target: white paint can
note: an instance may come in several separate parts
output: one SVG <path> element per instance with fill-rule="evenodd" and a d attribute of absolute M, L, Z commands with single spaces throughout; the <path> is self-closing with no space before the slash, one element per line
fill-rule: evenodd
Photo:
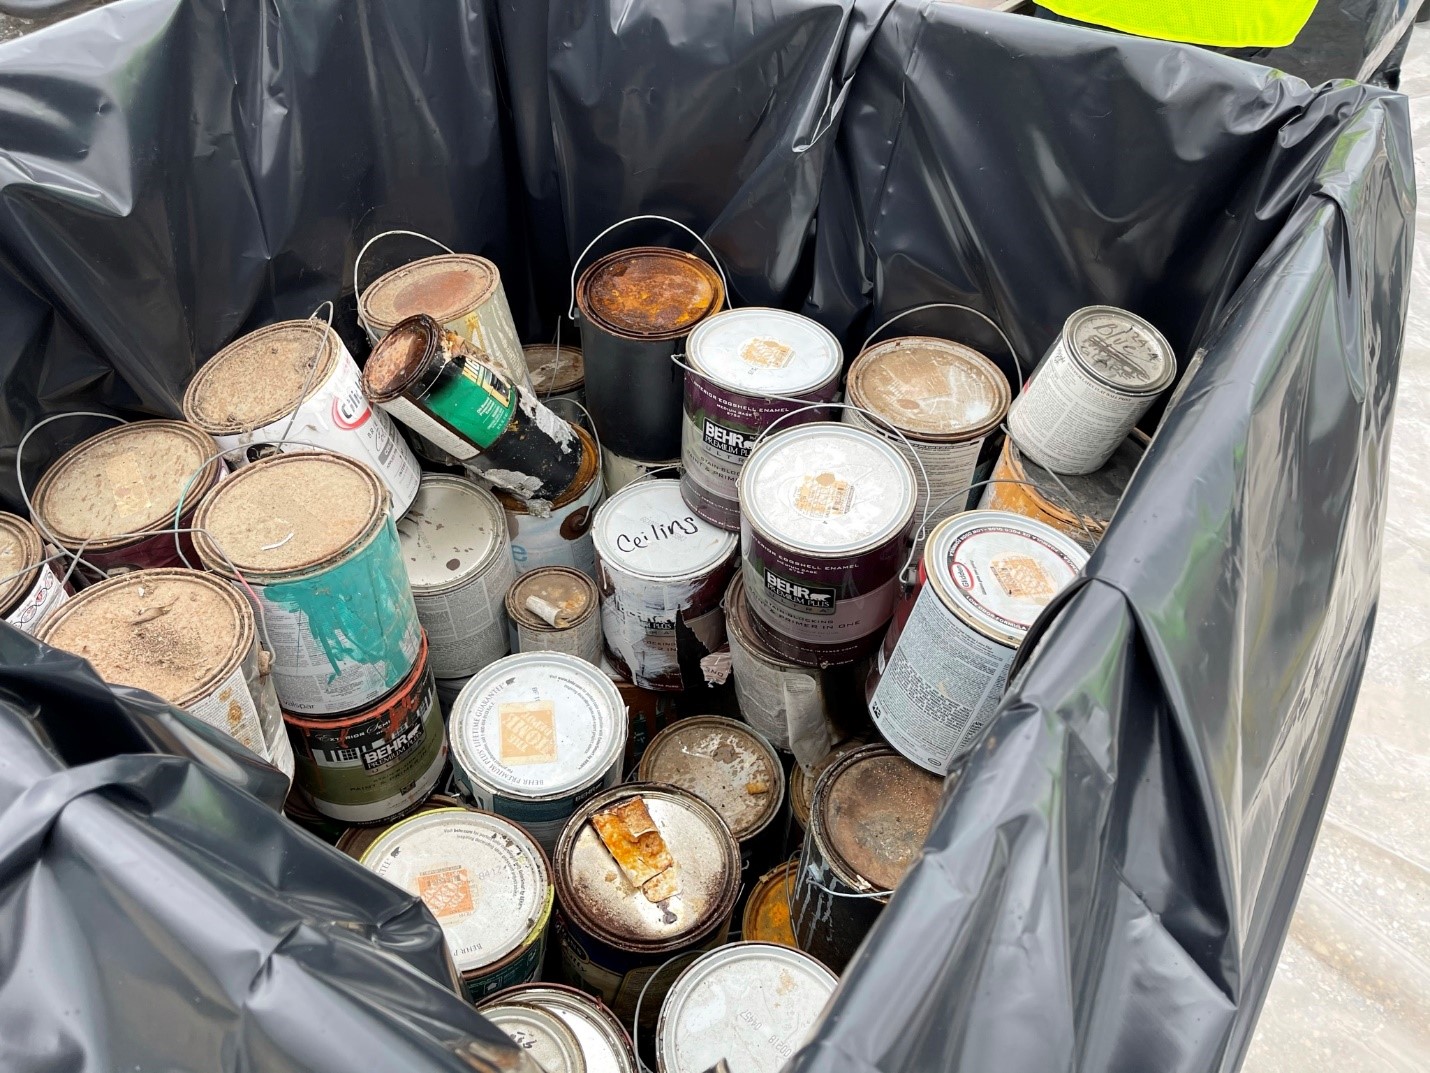
<path fill-rule="evenodd" d="M 582 459 L 576 477 L 561 494 L 550 500 L 536 499 L 524 500 L 501 489 L 493 489 L 505 512 L 512 556 L 518 574 L 545 567 L 563 567 L 577 570 L 595 578 L 595 553 L 590 532 L 596 508 L 603 498 L 603 485 L 599 474 L 598 454 L 593 437 L 580 425 L 571 425 L 581 443 Z"/>
<path fill-rule="evenodd" d="M 583 572 L 563 567 L 545 567 L 522 574 L 510 587 L 505 599 L 507 615 L 512 625 L 514 652 L 558 651 L 569 654 L 600 667 L 603 655 L 603 639 L 599 609 L 599 592 L 593 580 Z"/>
<path fill-rule="evenodd" d="M 26 633 L 34 633 L 36 625 L 47 612 L 65 602 L 70 596 L 52 565 L 41 561 L 46 557 L 45 547 L 39 533 L 28 521 L 15 515 L 0 512 L 0 578 L 9 577 L 0 586 L 0 616 L 8 623 Z M 68 560 L 61 560 L 62 567 Z"/>

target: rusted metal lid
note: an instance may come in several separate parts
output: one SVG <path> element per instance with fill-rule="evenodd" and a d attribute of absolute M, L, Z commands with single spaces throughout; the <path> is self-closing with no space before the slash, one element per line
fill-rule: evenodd
<path fill-rule="evenodd" d="M 540 567 L 519 576 L 507 593 L 506 604 L 509 617 L 521 627 L 535 631 L 548 631 L 573 628 L 597 612 L 599 594 L 592 579 L 582 572 L 566 567 Z M 556 621 L 555 626 L 528 606 L 528 600 L 534 600 L 545 606 Z"/>
<path fill-rule="evenodd" d="M 546 1073 L 588 1073 L 588 1068 L 577 1037 L 568 1024 L 557 1015 L 535 1005 L 504 1002 L 500 1004 L 484 1005 L 481 1009 L 482 1015 L 503 1031 Z"/>
<path fill-rule="evenodd" d="M 844 755 L 865 745 L 864 741 L 850 740 L 837 745 L 808 774 L 801 765 L 795 765 L 789 779 L 789 794 L 792 814 L 802 829 L 808 830 L 811 801 L 819 777 Z"/>
<path fill-rule="evenodd" d="M 597 556 L 609 567 L 640 578 L 668 582 L 697 578 L 710 573 L 738 551 L 739 534 L 721 529 L 696 516 L 685 504 L 677 481 L 655 479 L 632 483 L 610 497 L 598 508 L 592 531 Z"/>
<path fill-rule="evenodd" d="M 0 512 L 0 578 L 10 577 L 8 581 L 0 583 L 0 615 L 9 613 L 31 588 L 36 580 L 39 562 L 44 557 L 43 544 L 38 531 L 26 520 L 10 513 Z"/>
<path fill-rule="evenodd" d="M 752 729 L 736 720 L 715 716 L 681 718 L 652 738 L 639 764 L 638 775 L 641 781 L 672 785 L 690 791 L 715 808 L 738 841 L 745 841 L 763 831 L 778 813 L 784 797 L 785 783 L 783 768 L 773 748 Z"/>
<path fill-rule="evenodd" d="M 254 634 L 253 612 L 245 599 L 227 582 L 201 571 L 175 568 L 132 572 L 86 588 L 42 619 L 34 634 L 40 641 L 87 659 L 104 681 L 144 689 L 177 706 L 185 708 L 232 674 L 251 650 Z"/>
<path fill-rule="evenodd" d="M 1175 356 L 1169 343 L 1156 328 L 1143 318 L 1124 310 L 1109 306 L 1090 306 L 1078 310 L 1069 317 L 1063 328 L 1062 338 L 1072 357 L 1093 378 L 1122 393 L 1141 396 L 1158 394 L 1170 384 L 1177 371 Z"/>
<path fill-rule="evenodd" d="M 830 383 L 842 368 L 843 350 L 833 334 L 817 322 L 798 314 L 774 308 L 746 307 L 718 312 L 702 321 L 690 334 L 685 353 L 691 366 L 722 387 L 757 396 L 806 392 Z"/>
<path fill-rule="evenodd" d="M 426 370 L 442 339 L 442 329 L 435 320 L 424 315 L 414 315 L 391 330 L 376 344 L 363 368 L 362 379 L 364 392 L 370 400 L 382 403 L 394 399 Z"/>
<path fill-rule="evenodd" d="M 183 413 L 188 420 L 213 435 L 229 435 L 256 430 L 289 415 L 324 384 L 335 366 L 341 342 L 335 332 L 319 320 L 290 320 L 263 327 L 234 341 L 205 363 L 190 380 L 183 399 Z"/>
<path fill-rule="evenodd" d="M 961 441 L 984 436 L 1002 422 L 1011 400 L 1011 386 L 996 365 L 981 353 L 963 344 L 932 337 L 901 337 L 873 346 L 860 355 L 851 366 L 846 383 L 848 401 L 865 408 L 908 437 L 939 442 Z"/>
<path fill-rule="evenodd" d="M 575 1035 L 586 1063 L 587 1073 L 637 1073 L 631 1042 L 623 1027 L 613 1014 L 595 999 L 574 988 L 560 984 L 539 983 L 514 986 L 497 993 L 477 1008 L 484 1013 L 490 1007 L 515 1005 L 540 1008 L 560 1018 Z"/>
<path fill-rule="evenodd" d="M 742 934 L 746 940 L 778 944 L 794 948 L 798 947 L 791 923 L 790 906 L 793 884 L 801 862 L 797 857 L 785 862 L 761 877 L 752 889 L 743 913 Z"/>
<path fill-rule="evenodd" d="M 506 539 L 506 519 L 500 504 L 490 492 L 468 479 L 448 474 L 423 474 L 413 503 L 397 525 L 402 554 L 413 591 L 423 595 L 436 595 L 457 588 L 489 569 L 499 556 L 510 555 Z"/>
<path fill-rule="evenodd" d="M 675 339 L 685 335 L 702 319 L 721 308 L 725 297 L 719 274 L 709 264 L 690 254 L 659 247 L 643 247 L 619 251 L 595 261 L 582 275 L 577 286 L 576 302 L 585 317 L 614 334 L 649 340 Z"/>
<path fill-rule="evenodd" d="M 443 254 L 411 262 L 381 276 L 365 289 L 360 299 L 360 307 L 363 317 L 375 330 L 386 331 L 407 318 L 417 314 L 426 314 L 445 325 L 472 312 L 490 297 L 500 284 L 500 274 L 495 264 L 486 258 L 467 254 Z"/>
<path fill-rule="evenodd" d="M 540 396 L 559 394 L 576 390 L 584 384 L 584 363 L 581 349 L 570 345 L 534 344 L 523 348 L 527 366 L 534 390 Z"/>

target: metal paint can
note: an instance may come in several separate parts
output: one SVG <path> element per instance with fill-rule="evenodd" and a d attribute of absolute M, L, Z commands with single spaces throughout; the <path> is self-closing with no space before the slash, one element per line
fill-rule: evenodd
<path fill-rule="evenodd" d="M 521 827 L 499 816 L 466 808 L 441 808 L 424 811 L 389 828 L 360 858 L 363 866 L 422 900 L 440 923 L 468 999 L 475 1001 L 506 987 L 535 980 L 541 971 L 554 895 L 550 866 L 540 846 Z"/>
<path fill-rule="evenodd" d="M 759 436 L 780 418 L 782 428 L 829 418 L 828 411 L 802 410 L 808 403 L 832 401 L 837 396 L 843 356 L 839 341 L 822 325 L 798 314 L 770 308 L 749 307 L 717 313 L 701 322 L 687 339 L 686 360 L 694 371 L 685 374 L 681 461 L 684 469 L 681 484 L 684 499 L 701 518 L 724 529 L 737 530 L 741 519 L 737 483 L 741 468 Z"/>
<path fill-rule="evenodd" d="M 704 955 L 687 967 L 669 991 L 661 1010 L 655 1041 L 658 1073 L 705 1073 L 723 1059 L 742 1073 L 778 1073 L 811 1035 L 839 981 L 829 970 L 801 951 L 766 943 L 739 941 Z"/>
<path fill-rule="evenodd" d="M 819 422 L 780 432 L 756 447 L 740 476 L 742 563 L 754 632 L 767 647 L 786 659 L 809 667 L 852 663 L 875 649 L 894 608 L 916 499 L 916 480 L 907 460 L 885 438 L 843 423 Z"/>
<path fill-rule="evenodd" d="M 1101 468 L 1160 394 L 1172 383 L 1178 370 L 1175 356 L 1168 341 L 1149 322 L 1127 311 L 1108 306 L 1088 306 L 1073 313 L 1009 410 L 1008 429 L 1022 452 L 1048 470 L 1060 474 L 1085 474 Z"/>
<path fill-rule="evenodd" d="M 580 466 L 574 479 L 560 494 L 549 500 L 537 499 L 524 500 L 499 488 L 494 490 L 505 512 L 512 555 L 518 574 L 544 567 L 569 567 L 595 577 L 595 553 L 590 533 L 595 511 L 604 494 L 598 463 L 599 454 L 594 440 L 584 428 L 572 426 L 580 442 L 582 453 Z"/>
<path fill-rule="evenodd" d="M 575 1033 L 561 1018 L 540 1007 L 521 1004 L 494 1003 L 483 1006 L 482 1015 L 506 1034 L 543 1073 L 586 1073 L 585 1058 Z"/>
<path fill-rule="evenodd" d="M 628 733 L 626 752 L 623 765 L 623 771 L 634 771 L 650 742 L 660 732 L 681 717 L 678 708 L 679 694 L 652 691 L 636 685 L 618 671 L 611 663 L 608 656 L 603 654 L 600 668 L 615 685 L 627 709 Z"/>
<path fill-rule="evenodd" d="M 529 372 L 533 391 L 546 404 L 560 400 L 581 406 L 585 406 L 583 354 L 581 348 L 568 345 L 535 344 L 524 347 L 525 361 Z"/>
<path fill-rule="evenodd" d="M 440 706 L 445 716 L 449 718 L 460 692 L 470 680 L 470 676 L 461 678 L 449 679 L 436 679 L 436 689 Z"/>
<path fill-rule="evenodd" d="M 133 572 L 92 585 L 45 616 L 33 633 L 39 641 L 86 658 L 104 681 L 147 690 L 236 740 L 293 779 L 294 761 L 271 682 L 264 672 L 251 608 L 228 584 L 201 571 L 173 568 Z"/>
<path fill-rule="evenodd" d="M 745 906 L 742 919 L 742 935 L 745 940 L 776 944 L 798 949 L 791 923 L 790 907 L 793 885 L 801 863 L 797 857 L 784 862 L 762 876 L 753 887 Z"/>
<path fill-rule="evenodd" d="M 512 583 L 505 597 L 506 611 L 515 636 L 514 650 L 520 652 L 563 651 L 598 667 L 602 663 L 603 645 L 599 607 L 599 593 L 593 580 L 583 572 L 563 567 L 543 567 L 523 574 Z"/>
<path fill-rule="evenodd" d="M 860 740 L 850 740 L 836 746 L 808 770 L 801 766 L 796 766 L 791 772 L 789 778 L 789 795 L 791 816 L 801 832 L 808 831 L 811 802 L 814 788 L 820 776 L 843 755 L 868 744 Z"/>
<path fill-rule="evenodd" d="M 647 461 L 670 459 L 680 453 L 683 372 L 669 358 L 685 349 L 684 340 L 702 320 L 720 310 L 726 298 L 720 274 L 707 263 L 690 254 L 657 246 L 621 250 L 594 261 L 582 274 L 574 292 L 585 361 L 585 383 L 588 406 L 603 444 L 616 455 Z"/>
<path fill-rule="evenodd" d="M 699 659 L 720 648 L 726 641 L 722 597 L 735 568 L 738 537 L 701 520 L 684 504 L 678 482 L 656 480 L 632 484 L 607 500 L 598 510 L 593 528 L 604 638 L 616 669 L 642 687 L 658 691 L 680 691 L 703 681 Z"/>
<path fill-rule="evenodd" d="M 396 517 L 405 512 L 415 496 L 420 475 L 417 461 L 389 415 L 371 405 L 363 394 L 360 369 L 336 332 L 322 321 L 313 319 L 278 322 L 243 336 L 219 352 L 196 372 L 185 391 L 182 405 L 185 418 L 214 437 L 236 467 L 277 452 L 305 451 L 299 444 L 270 446 L 272 440 L 294 438 L 369 465 L 388 487 Z"/>
<path fill-rule="evenodd" d="M 674 787 L 633 783 L 615 787 L 591 799 L 574 815 L 558 841 L 553 857 L 558 909 L 555 922 L 563 981 L 599 996 L 627 1028 L 633 1028 L 636 1002 L 649 981 L 641 1007 L 641 1033 L 653 1030 L 661 1003 L 677 975 L 669 969 L 651 981 L 657 970 L 676 954 L 715 948 L 724 942 L 739 889 L 739 847 L 716 811 L 694 795 Z M 595 812 L 640 796 L 679 872 L 680 892 L 654 904 L 628 880 L 590 822 Z"/>
<path fill-rule="evenodd" d="M 603 477 L 606 495 L 610 496 L 634 483 L 653 478 L 680 477 L 681 461 L 678 457 L 663 461 L 647 462 L 618 455 L 603 447 L 601 452 Z"/>
<path fill-rule="evenodd" d="M 50 563 L 42 562 L 46 557 L 44 544 L 38 532 L 28 521 L 13 514 L 0 512 L 0 578 L 10 579 L 0 583 L 0 616 L 8 623 L 26 633 L 34 633 L 36 625 L 47 612 L 65 602 L 71 595 Z"/>
<path fill-rule="evenodd" d="M 624 1028 L 604 1005 L 579 990 L 561 984 L 539 983 L 509 988 L 495 995 L 477 1009 L 485 1015 L 491 1007 L 512 1006 L 541 1009 L 559 1018 L 574 1033 L 585 1061 L 587 1073 L 639 1073 L 631 1041 Z"/>
<path fill-rule="evenodd" d="M 939 803 L 944 781 L 912 764 L 882 742 L 848 752 L 836 760 L 817 781 L 811 803 L 810 822 L 789 909 L 798 947 L 841 974 L 889 899 L 870 895 L 891 894 L 920 853 Z"/>
<path fill-rule="evenodd" d="M 497 661 L 472 678 L 456 700 L 449 722 L 454 777 L 463 795 L 481 807 L 521 823 L 548 851 L 554 846 L 567 820 L 582 802 L 619 781 L 626 736 L 625 708 L 614 685 L 597 667 L 562 652 L 517 654 Z"/>
<path fill-rule="evenodd" d="M 487 490 L 461 477 L 429 474 L 422 478 L 421 486 L 409 512 L 398 522 L 397 531 L 420 623 L 427 636 L 431 670 L 438 679 L 466 678 L 508 653 L 508 627 L 504 599 L 516 574 L 506 534 L 506 520 L 500 504 Z"/>
<path fill-rule="evenodd" d="M 285 712 L 312 715 L 364 710 L 398 687 L 410 675 L 423 640 L 384 485 L 367 465 L 333 453 L 305 452 L 271 457 L 246 466 L 208 495 L 194 519 L 201 530 L 194 543 L 205 566 L 237 583 L 256 602 L 272 646 L 274 685 Z"/>
<path fill-rule="evenodd" d="M 287 819 L 331 845 L 338 845 L 349 832 L 356 830 L 373 830 L 380 833 L 381 829 L 349 828 L 340 822 L 321 814 L 301 786 L 294 782 L 291 786 L 283 807 L 283 813 Z"/>
<path fill-rule="evenodd" d="M 83 549 L 82 560 L 112 576 L 132 570 L 183 566 L 173 533 L 175 513 L 184 495 L 179 527 L 187 529 L 206 493 L 217 484 L 224 471 L 216 441 L 200 429 L 183 421 L 155 420 L 120 425 L 86 439 L 60 457 L 44 473 L 31 499 L 32 514 L 40 531 L 68 551 Z M 178 544 L 193 563 L 194 549 L 191 533 L 179 534 Z"/>

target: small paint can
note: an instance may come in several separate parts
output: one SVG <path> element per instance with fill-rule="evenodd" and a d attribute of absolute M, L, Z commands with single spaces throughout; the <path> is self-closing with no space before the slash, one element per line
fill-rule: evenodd
<path fill-rule="evenodd" d="M 374 408 L 363 394 L 360 370 L 336 331 L 318 319 L 281 321 L 240 337 L 205 363 L 190 380 L 182 401 L 185 418 L 214 437 L 236 467 L 277 452 L 307 450 L 300 444 L 272 445 L 273 440 L 292 438 L 370 465 L 388 488 L 396 517 L 405 512 L 416 494 L 420 474 L 417 461 L 388 414 Z"/>
<path fill-rule="evenodd" d="M 559 1018 L 575 1035 L 585 1062 L 587 1073 L 639 1073 L 631 1041 L 624 1028 L 609 1010 L 597 1000 L 572 987 L 551 983 L 536 983 L 507 988 L 477 1007 L 485 1016 L 491 1007 L 513 1006 L 540 1009 Z"/>
<path fill-rule="evenodd" d="M 563 567 L 543 567 L 523 574 L 512 583 L 505 597 L 506 611 L 515 636 L 514 652 L 556 651 L 571 655 L 597 666 L 602 662 L 603 646 L 599 608 L 599 593 L 593 580 L 583 572 Z"/>
<path fill-rule="evenodd" d="M 111 576 L 133 570 L 183 566 L 179 548 L 195 563 L 192 534 L 174 535 L 175 514 L 183 497 L 179 528 L 189 528 L 203 498 L 224 473 L 217 442 L 205 432 L 183 421 L 155 420 L 119 425 L 83 441 L 63 455 L 46 470 L 32 495 L 31 508 L 38 529 L 68 551 L 82 551 L 82 560 Z"/>
<path fill-rule="evenodd" d="M 207 568 L 230 579 L 256 601 L 272 645 L 274 687 L 286 713 L 314 715 L 365 710 L 402 684 L 411 672 L 423 640 L 384 485 L 369 466 L 331 453 L 306 452 L 275 456 L 250 464 L 219 485 L 205 500 L 195 517 L 198 554 Z"/>
<path fill-rule="evenodd" d="M 603 477 L 606 495 L 610 496 L 636 482 L 654 478 L 679 478 L 682 463 L 678 457 L 663 461 L 647 462 L 618 455 L 603 447 L 601 452 Z"/>
<path fill-rule="evenodd" d="M 1059 531 L 1020 515 L 997 511 L 971 511 L 944 521 L 930 534 L 920 566 L 920 586 L 907 613 L 896 616 L 868 682 L 870 714 L 883 736 L 909 759 L 932 772 L 944 775 L 951 761 L 973 747 L 1000 702 L 1015 653 L 1027 631 L 1047 603 L 1079 574 L 1088 557 L 1086 550 Z"/>
<path fill-rule="evenodd" d="M 662 1005 L 655 1041 L 658 1073 L 705 1073 L 723 1060 L 742 1073 L 778 1073 L 812 1034 L 839 981 L 830 971 L 807 954 L 778 945 L 758 942 L 737 942 L 699 957 L 681 973 Z"/>
<path fill-rule="evenodd" d="M 549 851 L 569 818 L 582 802 L 619 781 L 626 736 L 624 705 L 614 685 L 597 667 L 562 652 L 537 652 L 504 657 L 470 679 L 452 709 L 449 726 L 454 776 L 462 794 L 480 807 L 519 822 Z"/>
<path fill-rule="evenodd" d="M 576 476 L 568 487 L 552 499 L 522 499 L 499 488 L 494 490 L 505 511 L 512 556 L 518 573 L 545 567 L 569 567 L 595 577 L 595 554 L 590 532 L 596 507 L 601 502 L 604 490 L 600 475 L 595 441 L 583 427 L 573 426 L 582 450 L 581 462 Z"/>
<path fill-rule="evenodd" d="M 580 406 L 585 406 L 583 355 L 581 349 L 570 345 L 535 344 L 524 347 L 525 361 L 529 372 L 533 391 L 545 403 L 563 401 Z"/>
<path fill-rule="evenodd" d="M 530 1061 L 544 1073 L 587 1073 L 585 1058 L 574 1030 L 556 1015 L 538 1006 L 502 1002 L 484 1005 L 481 1012 L 485 1018 L 508 1035 Z"/>
<path fill-rule="evenodd" d="M 438 679 L 466 678 L 508 653 L 508 627 L 504 599 L 516 574 L 507 538 L 505 516 L 500 504 L 487 490 L 464 478 L 449 475 L 426 474 L 410 511 L 398 522 L 397 531 L 420 623 L 427 636 L 431 669 Z"/>
<path fill-rule="evenodd" d="M 680 691 L 703 681 L 698 661 L 726 643 L 722 596 L 734 571 L 739 538 L 700 519 L 683 501 L 678 482 L 655 480 L 633 484 L 610 498 L 598 509 L 593 530 L 605 641 L 616 669 L 639 686 L 658 691 Z"/>
<path fill-rule="evenodd" d="M 784 862 L 762 876 L 752 888 L 744 909 L 742 920 L 742 936 L 744 940 L 776 944 L 798 949 L 791 923 L 790 910 L 793 884 L 799 868 L 799 859 L 795 857 Z"/>
<path fill-rule="evenodd" d="M 466 808 L 438 808 L 422 812 L 390 827 L 362 856 L 361 865 L 422 900 L 440 923 L 468 999 L 475 1001 L 504 988 L 536 979 L 541 970 L 554 896 L 550 865 L 540 846 L 517 825 L 497 815 Z"/>
<path fill-rule="evenodd" d="M 170 568 L 132 572 L 92 585 L 45 616 L 34 632 L 39 641 L 85 658 L 104 681 L 146 690 L 233 738 L 293 780 L 294 759 L 257 639 L 253 614 L 247 603 L 225 582 L 197 570 Z"/>
<path fill-rule="evenodd" d="M 1151 323 L 1127 311 L 1108 306 L 1088 306 L 1073 313 L 1009 410 L 1008 429 L 1022 452 L 1045 468 L 1057 474 L 1086 474 L 1101 468 L 1160 394 L 1173 383 L 1178 367 L 1170 344 Z"/>
<path fill-rule="evenodd" d="M 884 438 L 844 423 L 819 422 L 780 432 L 755 448 L 740 477 L 742 563 L 754 632 L 776 654 L 798 664 L 823 667 L 854 662 L 876 648 L 896 600 L 916 498 L 916 480 L 907 460 Z"/>
<path fill-rule="evenodd" d="M 886 904 L 891 894 L 920 853 L 939 803 L 944 781 L 909 762 L 881 742 L 842 754 L 820 777 L 811 800 L 810 823 L 790 904 L 792 924 L 799 948 L 841 974 Z"/>
<path fill-rule="evenodd" d="M 739 853 L 737 843 L 715 810 L 692 794 L 674 787 L 632 782 L 609 790 L 586 802 L 563 831 L 553 856 L 558 908 L 555 922 L 563 981 L 599 996 L 627 1028 L 633 1028 L 636 1003 L 644 988 L 640 1032 L 652 1031 L 662 1002 L 677 974 L 669 969 L 652 979 L 655 973 L 676 954 L 715 948 L 724 942 L 739 889 Z M 640 797 L 678 870 L 680 892 L 653 904 L 626 876 L 590 822 L 597 811 Z"/>
<path fill-rule="evenodd" d="M 739 530 L 740 516 L 737 483 L 741 468 L 759 436 L 778 419 L 782 428 L 829 418 L 828 411 L 804 409 L 811 403 L 832 401 L 838 393 L 843 356 L 839 341 L 823 325 L 798 314 L 771 308 L 749 307 L 716 313 L 700 323 L 687 340 L 686 361 L 695 372 L 685 371 L 681 486 L 684 499 L 701 518 L 726 530 Z"/>
<path fill-rule="evenodd" d="M 0 512 L 0 578 L 9 578 L 0 583 L 0 616 L 8 623 L 26 633 L 34 633 L 36 625 L 47 612 L 65 602 L 71 595 L 52 565 L 43 561 L 46 557 L 45 546 L 38 532 L 28 521 L 13 514 Z M 62 568 L 68 569 L 62 559 Z"/>

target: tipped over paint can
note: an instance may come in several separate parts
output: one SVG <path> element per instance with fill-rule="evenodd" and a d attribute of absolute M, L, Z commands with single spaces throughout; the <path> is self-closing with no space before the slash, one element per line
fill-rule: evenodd
<path fill-rule="evenodd" d="M 45 546 L 37 530 L 26 519 L 0 511 L 0 577 L 8 580 L 0 581 L 0 615 L 7 623 L 27 633 L 34 633 L 37 624 L 49 610 L 64 603 L 70 595 L 53 565 L 43 561 L 46 557 Z M 67 560 L 60 560 L 61 570 L 68 570 Z"/>
<path fill-rule="evenodd" d="M 536 983 L 509 988 L 493 996 L 477 1008 L 485 1015 L 490 1007 L 534 1007 L 560 1018 L 575 1035 L 585 1062 L 587 1073 L 639 1073 L 630 1037 L 615 1016 L 596 999 L 572 987 L 553 983 Z"/>
<path fill-rule="evenodd" d="M 647 462 L 618 455 L 602 447 L 602 470 L 605 492 L 608 497 L 636 482 L 656 478 L 680 478 L 681 462 L 678 457 L 656 462 Z"/>
<path fill-rule="evenodd" d="M 561 567 L 545 567 L 523 574 L 510 586 L 505 599 L 507 612 L 515 637 L 514 652 L 557 651 L 571 655 L 597 666 L 602 663 L 603 645 L 599 608 L 599 592 L 594 582 L 583 572 Z"/>
<path fill-rule="evenodd" d="M 566 489 L 552 499 L 523 499 L 499 488 L 494 490 L 506 514 L 511 551 L 518 573 L 545 567 L 569 567 L 595 577 L 595 554 L 591 533 L 595 509 L 602 499 L 604 490 L 598 463 L 599 452 L 591 435 L 581 426 L 572 426 L 581 445 L 582 457 L 576 475 Z"/>

